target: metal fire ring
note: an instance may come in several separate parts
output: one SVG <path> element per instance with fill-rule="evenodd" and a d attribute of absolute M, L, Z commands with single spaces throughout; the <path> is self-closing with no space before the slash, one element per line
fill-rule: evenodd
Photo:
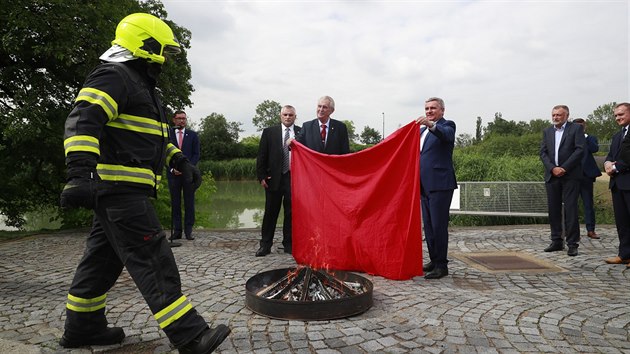
<path fill-rule="evenodd" d="M 362 313 L 368 310 L 372 306 L 373 283 L 367 279 L 356 274 L 343 271 L 328 272 L 323 270 L 316 270 L 306 267 L 299 267 L 295 268 L 285 268 L 262 272 L 250 278 L 246 283 L 246 306 L 255 313 L 272 318 L 280 319 L 309 321 L 314 320 L 328 320 L 348 317 Z M 330 295 L 328 291 L 324 290 L 314 296 L 302 292 L 299 300 L 289 300 L 278 298 L 282 296 L 287 297 L 287 293 L 300 281 L 307 284 L 315 283 L 321 286 L 323 282 L 338 282 L 339 291 L 344 293 L 341 297 L 328 299 Z M 356 291 L 346 284 L 360 284 L 361 291 Z"/>

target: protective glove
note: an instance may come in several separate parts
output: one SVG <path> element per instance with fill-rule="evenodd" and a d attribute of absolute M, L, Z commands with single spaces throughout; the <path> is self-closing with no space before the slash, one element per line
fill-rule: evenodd
<path fill-rule="evenodd" d="M 185 183 L 192 184 L 194 190 L 196 191 L 200 186 L 202 182 L 202 176 L 200 171 L 197 166 L 191 164 L 187 158 L 182 154 L 178 153 L 173 157 L 174 161 L 174 165 L 177 170 L 181 172 Z"/>
<path fill-rule="evenodd" d="M 100 179 L 97 174 L 93 169 L 80 168 L 68 169 L 68 181 L 63 190 L 60 197 L 60 204 L 63 209 L 70 208 L 77 208 L 82 207 L 88 209 L 94 209 L 95 207 L 97 187 Z"/>

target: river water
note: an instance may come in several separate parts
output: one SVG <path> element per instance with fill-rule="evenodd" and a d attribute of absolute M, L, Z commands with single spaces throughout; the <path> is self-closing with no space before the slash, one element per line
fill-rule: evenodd
<path fill-rule="evenodd" d="M 195 227 L 210 229 L 233 229 L 256 228 L 261 227 L 264 211 L 265 195 L 264 191 L 257 181 L 216 181 L 217 192 L 213 194 L 209 201 L 196 199 L 196 222 Z M 60 228 L 60 222 L 49 222 L 50 216 L 45 213 L 27 215 L 28 220 L 25 229 L 31 231 L 45 229 L 56 229 Z M 0 214 L 0 230 L 16 230 L 5 225 L 3 216 Z M 281 212 L 277 222 L 280 226 L 283 220 Z M 165 229 L 171 226 L 165 225 Z"/>

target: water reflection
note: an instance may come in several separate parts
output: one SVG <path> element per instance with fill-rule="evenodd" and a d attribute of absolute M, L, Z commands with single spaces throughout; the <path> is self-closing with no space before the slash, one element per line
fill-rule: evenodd
<path fill-rule="evenodd" d="M 257 228 L 261 227 L 264 212 L 265 194 L 263 190 L 257 181 L 217 181 L 217 191 L 212 197 L 210 201 L 197 201 L 196 208 L 196 226 L 204 228 L 225 229 Z M 281 225 L 283 220 L 282 211 L 277 223 Z"/>
<path fill-rule="evenodd" d="M 196 227 L 211 229 L 227 229 L 260 228 L 264 212 L 265 194 L 257 181 L 216 181 L 217 191 L 209 201 L 196 199 Z M 26 230 L 59 229 L 60 221 L 50 221 L 52 212 L 28 213 L 27 218 Z M 3 216 L 0 214 L 0 230 L 17 230 L 14 228 L 8 227 L 4 224 Z M 282 210 L 278 220 L 280 226 L 283 221 Z"/>

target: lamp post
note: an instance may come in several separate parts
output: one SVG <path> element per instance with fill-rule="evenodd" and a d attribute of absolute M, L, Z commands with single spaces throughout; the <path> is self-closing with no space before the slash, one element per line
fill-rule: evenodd
<path fill-rule="evenodd" d="M 382 139 L 383 141 L 385 136 L 384 132 L 385 118 L 385 114 L 383 111 L 382 116 Z"/>

